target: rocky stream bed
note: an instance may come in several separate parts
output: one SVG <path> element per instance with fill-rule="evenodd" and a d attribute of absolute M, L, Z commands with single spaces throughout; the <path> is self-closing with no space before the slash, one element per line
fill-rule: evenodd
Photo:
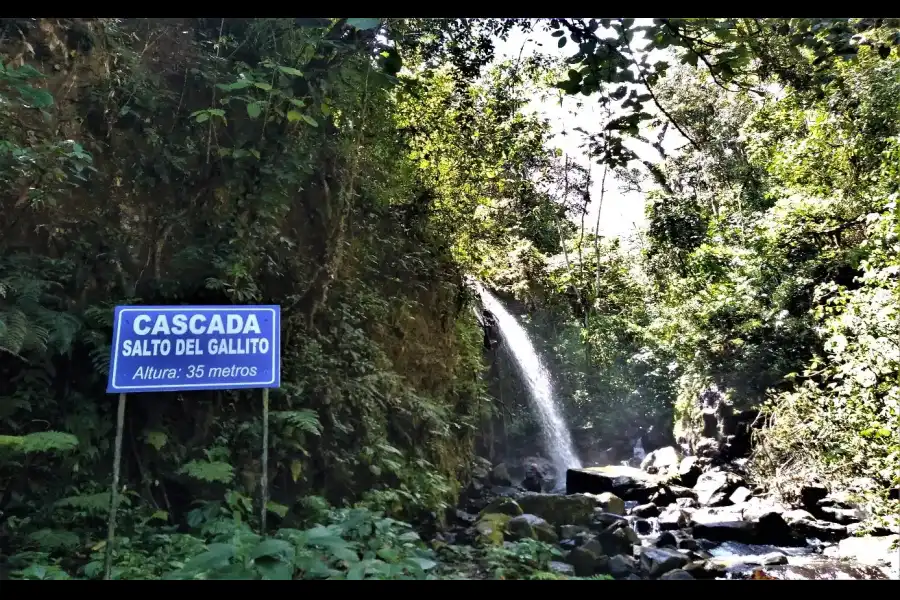
<path fill-rule="evenodd" d="M 652 451 L 639 467 L 611 466 L 567 470 L 564 491 L 553 493 L 555 473 L 546 461 L 526 460 L 528 472 L 523 478 L 511 478 L 508 467 L 481 461 L 458 509 L 451 511 L 451 526 L 434 536 L 434 542 L 450 545 L 498 546 L 529 538 L 556 545 L 562 558 L 549 564 L 557 574 L 584 577 L 605 574 L 617 579 L 895 579 L 900 577 L 898 534 L 887 527 L 876 527 L 859 536 L 866 510 L 852 501 L 852 490 L 831 491 L 821 485 L 803 488 L 799 505 L 786 505 L 747 483 L 744 459 L 716 463 L 693 457 L 680 458 L 673 447 Z"/>

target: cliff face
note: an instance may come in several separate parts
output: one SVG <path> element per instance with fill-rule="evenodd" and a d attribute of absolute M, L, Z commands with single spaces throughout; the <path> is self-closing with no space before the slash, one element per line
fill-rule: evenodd
<path fill-rule="evenodd" d="M 107 476 L 113 405 L 104 393 L 113 305 L 125 303 L 162 304 L 279 303 L 283 311 L 283 388 L 273 395 L 272 498 L 289 505 L 301 492 L 322 492 L 336 499 L 351 499 L 368 487 L 382 485 L 421 490 L 412 505 L 432 508 L 454 491 L 451 481 L 468 458 L 481 409 L 479 331 L 463 308 L 462 280 L 442 237 L 394 207 L 419 193 L 390 118 L 391 96 L 371 66 L 371 40 L 343 26 L 300 28 L 282 20 L 3 19 L 1 91 L 6 101 L 0 110 L 0 199 L 0 296 L 1 396 L 8 435 L 32 434 L 35 419 L 78 437 L 78 452 L 64 457 L 66 475 L 59 479 L 57 459 L 35 460 L 27 479 L 0 490 L 0 510 L 27 485 L 39 496 Z M 149 501 L 178 512 L 176 496 L 221 498 L 222 484 L 253 493 L 259 443 L 258 401 L 253 393 L 205 393 L 134 395 L 128 407 L 124 473 Z M 18 472 L 20 465 L 0 462 L 0 468 Z"/>

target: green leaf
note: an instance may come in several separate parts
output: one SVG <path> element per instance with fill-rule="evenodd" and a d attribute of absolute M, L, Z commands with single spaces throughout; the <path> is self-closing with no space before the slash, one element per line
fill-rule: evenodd
<path fill-rule="evenodd" d="M 426 558 L 420 557 L 410 557 L 409 560 L 414 563 L 418 565 L 422 570 L 429 570 L 437 566 L 437 562 Z"/>
<path fill-rule="evenodd" d="M 257 118 L 261 113 L 261 107 L 260 103 L 256 102 L 252 102 L 247 104 L 247 108 L 246 108 L 248 116 L 252 119 Z"/>
<path fill-rule="evenodd" d="M 347 18 L 347 24 L 360 30 L 369 30 L 380 26 L 381 20 L 377 18 Z"/>
<path fill-rule="evenodd" d="M 262 82 L 255 82 L 252 84 L 256 87 L 265 91 L 269 91 L 272 90 L 272 85 L 268 83 Z"/>
<path fill-rule="evenodd" d="M 208 546 L 207 551 L 191 559 L 181 570 L 182 573 L 189 574 L 202 573 L 222 568 L 228 565 L 235 554 L 235 547 L 230 544 L 212 544 Z"/>
<path fill-rule="evenodd" d="M 303 115 L 299 112 L 294 110 L 289 110 L 286 115 L 289 122 L 295 122 L 301 120 Z"/>
<path fill-rule="evenodd" d="M 277 503 L 270 501 L 266 505 L 268 511 L 273 513 L 277 515 L 282 518 L 284 518 L 288 511 L 288 507 L 282 504 Z"/>
<path fill-rule="evenodd" d="M 316 120 L 312 117 L 306 114 L 302 115 L 303 120 L 307 122 L 309 124 L 314 127 L 318 127 L 318 124 Z"/>
<path fill-rule="evenodd" d="M 254 560 L 263 557 L 269 557 L 278 559 L 286 562 L 290 562 L 294 559 L 295 551 L 294 546 L 285 540 L 270 538 L 257 545 L 251 553 L 250 558 Z"/>
<path fill-rule="evenodd" d="M 285 74 L 302 77 L 303 73 L 299 70 L 295 68 L 291 67 L 283 66 L 279 66 L 278 69 Z"/>
<path fill-rule="evenodd" d="M 202 123 L 208 120 L 210 115 L 206 112 L 201 112 L 203 113 L 198 114 L 195 119 L 197 123 Z"/>
<path fill-rule="evenodd" d="M 152 446 L 158 451 L 167 443 L 167 436 L 164 432 L 156 431 L 147 432 L 146 437 L 147 443 Z"/>

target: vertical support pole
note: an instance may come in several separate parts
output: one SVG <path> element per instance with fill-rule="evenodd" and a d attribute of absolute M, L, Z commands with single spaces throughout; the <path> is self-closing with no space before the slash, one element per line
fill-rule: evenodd
<path fill-rule="evenodd" d="M 112 485 L 110 491 L 110 500 L 108 520 L 108 530 L 106 548 L 104 575 L 104 580 L 109 580 L 111 577 L 113 549 L 118 501 L 118 491 L 120 475 L 120 468 L 123 439 L 124 420 L 126 401 L 126 394 L 122 392 L 119 396 L 117 416 Z"/>
<path fill-rule="evenodd" d="M 263 410 L 262 413 L 262 448 L 261 471 L 261 533 L 264 538 L 267 532 L 266 528 L 267 518 L 268 488 L 268 478 L 269 422 L 269 388 L 263 388 L 262 395 Z"/>

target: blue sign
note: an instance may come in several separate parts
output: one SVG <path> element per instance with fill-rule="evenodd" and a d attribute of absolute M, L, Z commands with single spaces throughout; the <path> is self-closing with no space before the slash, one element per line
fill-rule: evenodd
<path fill-rule="evenodd" d="M 224 306 L 119 306 L 115 308 L 112 346 L 107 393 L 123 393 L 256 388 L 276 388 L 280 386 L 280 306 Z"/>

